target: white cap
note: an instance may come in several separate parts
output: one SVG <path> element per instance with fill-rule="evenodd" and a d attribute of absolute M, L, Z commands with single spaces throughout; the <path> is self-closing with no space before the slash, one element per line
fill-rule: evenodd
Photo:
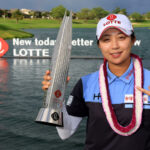
<path fill-rule="evenodd" d="M 96 35 L 98 40 L 99 40 L 104 32 L 105 31 L 110 28 L 116 28 L 125 34 L 129 36 L 132 34 L 133 30 L 133 28 L 131 23 L 127 16 L 126 16 L 122 14 L 111 14 L 109 15 L 104 18 L 103 18 L 98 22 L 97 27 Z"/>

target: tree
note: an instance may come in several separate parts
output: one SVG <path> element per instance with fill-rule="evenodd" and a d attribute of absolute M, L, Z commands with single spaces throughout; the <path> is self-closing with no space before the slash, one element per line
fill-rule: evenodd
<path fill-rule="evenodd" d="M 41 18 L 42 17 L 42 13 L 39 11 L 34 11 L 33 14 L 34 18 Z"/>
<path fill-rule="evenodd" d="M 143 21 L 144 17 L 140 14 L 136 12 L 135 12 L 130 15 L 130 19 L 131 19 L 138 22 Z"/>
<path fill-rule="evenodd" d="M 72 18 L 75 19 L 76 19 L 77 15 L 78 14 L 73 12 L 72 14 Z"/>
<path fill-rule="evenodd" d="M 116 7 L 112 12 L 112 13 L 117 14 L 121 11 L 120 7 Z"/>
<path fill-rule="evenodd" d="M 33 11 L 29 12 L 30 17 L 33 18 L 41 18 L 42 16 L 42 12 L 38 11 Z"/>
<path fill-rule="evenodd" d="M 145 15 L 146 19 L 150 19 L 150 12 L 147 12 Z"/>
<path fill-rule="evenodd" d="M 4 19 L 7 17 L 8 17 L 8 10 L 4 10 L 6 9 L 2 10 L 2 15 Z"/>
<path fill-rule="evenodd" d="M 60 5 L 58 6 L 57 7 L 52 9 L 50 13 L 51 16 L 56 19 L 60 19 L 63 18 L 64 14 L 66 10 L 67 9 L 63 7 L 65 6 Z"/>
<path fill-rule="evenodd" d="M 30 11 L 32 12 L 29 12 L 30 17 L 33 18 L 34 18 L 34 11 Z"/>
<path fill-rule="evenodd" d="M 47 12 L 42 12 L 41 16 L 42 14 L 42 17 L 47 18 L 50 16 L 50 13 L 46 11 Z"/>
<path fill-rule="evenodd" d="M 85 8 L 81 9 L 81 11 L 77 13 L 78 18 L 81 19 L 87 19 L 85 20 L 90 19 L 99 19 L 104 17 L 108 15 L 109 13 L 109 12 L 100 7 L 96 7 L 98 8 L 94 8 L 91 10 L 87 8 Z"/>
<path fill-rule="evenodd" d="M 84 20 L 90 19 L 89 15 L 90 17 L 90 9 L 86 8 L 82 8 L 84 9 L 81 9 L 81 11 L 77 13 L 77 17 L 80 19 L 86 19 Z"/>
<path fill-rule="evenodd" d="M 109 12 L 100 7 L 96 7 L 98 8 L 94 8 L 90 11 L 93 11 L 95 15 L 96 20 L 97 19 L 100 19 L 108 15 L 109 13 Z"/>
<path fill-rule="evenodd" d="M 118 7 L 116 8 L 112 11 L 112 13 L 117 14 L 122 14 L 127 15 L 127 13 L 126 9 L 121 9 Z"/>
<path fill-rule="evenodd" d="M 0 8 L 0 17 L 2 17 L 3 13 L 3 12 Z"/>
<path fill-rule="evenodd" d="M 122 14 L 126 15 L 127 17 L 127 13 L 126 9 L 121 9 L 119 13 Z"/>
<path fill-rule="evenodd" d="M 16 18 L 16 23 L 18 23 L 18 21 L 23 19 L 23 15 L 18 8 L 17 10 L 16 10 L 12 12 L 12 18 Z"/>

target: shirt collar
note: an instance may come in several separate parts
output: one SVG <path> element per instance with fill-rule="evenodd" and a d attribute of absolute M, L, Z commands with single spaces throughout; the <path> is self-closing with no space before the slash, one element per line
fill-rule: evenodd
<path fill-rule="evenodd" d="M 134 69 L 133 65 L 133 61 L 131 58 L 131 62 L 129 68 L 127 70 L 122 76 L 118 77 L 115 75 L 109 70 L 108 63 L 107 64 L 107 74 L 108 82 L 109 84 L 116 80 L 116 79 L 121 80 L 126 83 L 129 83 L 133 77 L 134 76 L 133 69 Z"/>

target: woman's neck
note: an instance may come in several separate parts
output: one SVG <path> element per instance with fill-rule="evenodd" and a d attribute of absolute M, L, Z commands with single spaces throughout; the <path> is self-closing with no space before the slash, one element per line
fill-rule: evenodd
<path fill-rule="evenodd" d="M 119 77 L 123 75 L 129 67 L 130 65 L 130 58 L 129 60 L 121 64 L 116 64 L 118 65 L 114 64 L 108 62 L 108 66 L 111 72 L 115 75 Z"/>

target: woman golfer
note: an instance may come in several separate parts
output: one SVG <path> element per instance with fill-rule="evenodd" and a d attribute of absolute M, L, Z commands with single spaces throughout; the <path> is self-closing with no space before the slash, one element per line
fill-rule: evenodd
<path fill-rule="evenodd" d="M 143 68 L 141 59 L 137 55 L 131 54 L 131 49 L 136 39 L 134 33 L 131 23 L 125 15 L 119 14 L 112 14 L 101 19 L 97 25 L 97 31 L 96 33 L 98 46 L 100 49 L 104 57 L 104 63 L 101 65 L 99 70 L 93 73 L 84 76 L 78 81 L 69 97 L 67 104 L 63 109 L 64 113 L 64 127 L 60 128 L 57 127 L 59 135 L 63 140 L 69 137 L 74 133 L 83 117 L 88 116 L 87 123 L 86 138 L 84 150 L 150 150 L 150 93 L 149 89 L 150 83 L 150 71 Z M 48 70 L 44 76 L 43 89 L 46 90 L 50 84 L 50 73 Z"/>

